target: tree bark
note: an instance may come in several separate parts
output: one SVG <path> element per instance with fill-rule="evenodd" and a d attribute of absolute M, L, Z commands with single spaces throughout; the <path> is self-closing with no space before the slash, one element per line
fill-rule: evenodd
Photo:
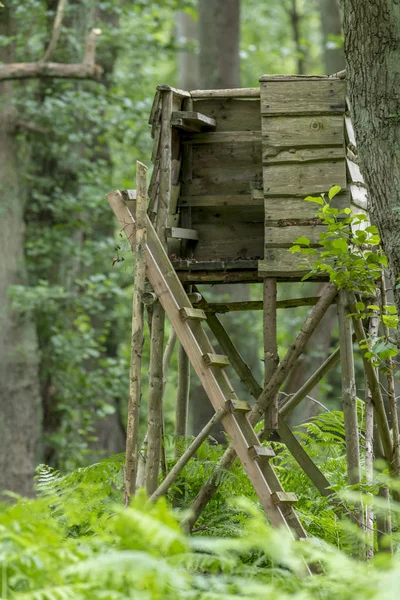
<path fill-rule="evenodd" d="M 399 1 L 376 0 L 370 3 L 363 0 L 342 0 L 343 13 L 344 46 L 346 58 L 346 71 L 352 118 L 356 136 L 362 171 L 370 194 L 369 210 L 373 220 L 378 227 L 384 249 L 388 259 L 396 306 L 400 313 L 400 290 L 397 286 L 400 275 L 400 72 L 400 5 Z M 398 343 L 400 337 L 398 329 Z"/>
<path fill-rule="evenodd" d="M 199 18 L 200 62 L 200 83 L 201 89 L 240 88 L 240 64 L 239 60 L 240 24 L 240 0 L 199 0 L 198 4 Z"/>
<path fill-rule="evenodd" d="M 198 38 L 198 24 L 191 15 L 183 11 L 179 11 L 176 16 L 176 30 L 179 47 L 177 55 L 177 63 L 179 87 L 184 90 L 193 90 L 199 88 L 199 58 L 197 50 Z"/>
<path fill-rule="evenodd" d="M 1 251 L 0 272 L 0 490 L 8 489 L 24 495 L 32 494 L 34 469 L 37 463 L 37 456 L 41 419 L 41 409 L 38 373 L 38 344 L 35 324 L 32 315 L 28 313 L 21 315 L 11 309 L 9 294 L 10 286 L 26 283 L 26 272 L 24 254 L 24 203 L 18 175 L 18 157 L 15 133 L 15 109 L 13 103 L 13 83 L 0 83 L 2 102 L 0 117 L 0 179 L 1 183 L 0 204 L 0 247 Z M 11 37 L 14 33 L 10 10 L 2 8 L 0 12 L 0 34 Z M 0 60 L 7 64 L 14 61 L 14 44 L 0 47 Z"/>

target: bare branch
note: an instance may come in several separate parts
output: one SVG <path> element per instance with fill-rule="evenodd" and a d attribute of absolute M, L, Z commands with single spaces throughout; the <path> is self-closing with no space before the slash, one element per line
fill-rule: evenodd
<path fill-rule="evenodd" d="M 31 63 L 16 63 L 0 65 L 0 81 L 11 80 L 17 80 L 37 78 L 52 78 L 89 79 L 99 80 L 103 69 L 99 65 L 82 63 L 76 64 L 52 63 L 35 62 Z"/>
<path fill-rule="evenodd" d="M 85 56 L 84 54 L 83 64 L 88 65 L 95 65 L 95 58 L 96 44 L 97 38 L 101 33 L 101 29 L 95 28 L 89 33 L 87 38 L 86 45 Z"/>
<path fill-rule="evenodd" d="M 42 59 L 42 62 L 49 62 L 50 58 L 54 52 L 58 42 L 61 32 L 61 27 L 64 15 L 65 10 L 68 0 L 59 0 L 57 7 L 56 16 L 54 21 L 51 39 L 46 51 Z"/>

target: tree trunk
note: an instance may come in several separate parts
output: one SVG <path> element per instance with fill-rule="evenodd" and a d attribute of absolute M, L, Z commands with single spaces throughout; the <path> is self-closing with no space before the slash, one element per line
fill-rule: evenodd
<path fill-rule="evenodd" d="M 37 463 L 37 455 L 41 421 L 41 409 L 38 373 L 38 346 L 35 324 L 30 314 L 25 312 L 22 316 L 11 310 L 9 295 L 10 286 L 26 283 L 26 273 L 24 256 L 24 215 L 23 196 L 18 177 L 18 157 L 15 133 L 15 109 L 13 103 L 13 82 L 0 83 L 2 102 L 0 117 L 0 179 L 1 183 L 0 206 L 0 247 L 1 251 L 0 268 L 0 481 L 0 490 L 8 489 L 24 495 L 32 494 L 34 469 Z M 3 7 L 0 12 L 0 33 L 5 36 L 13 36 L 13 25 L 9 9 Z M 14 62 L 14 44 L 0 47 L 0 60 L 6 63 Z"/>
<path fill-rule="evenodd" d="M 176 16 L 176 31 L 179 48 L 177 54 L 177 62 L 179 87 L 184 90 L 193 90 L 199 88 L 199 59 L 197 51 L 198 37 L 198 28 L 197 23 L 189 13 L 183 11 L 179 11 Z"/>
<path fill-rule="evenodd" d="M 240 40 L 240 0 L 199 0 L 198 6 L 199 16 L 200 62 L 200 81 L 201 89 L 216 89 L 235 88 L 240 86 L 239 44 Z"/>
<path fill-rule="evenodd" d="M 400 313 L 400 290 L 397 285 L 400 274 L 400 69 L 400 5 L 399 1 L 376 0 L 370 3 L 363 0 L 342 0 L 343 13 L 344 44 L 346 59 L 346 70 L 353 123 L 361 162 L 361 168 L 370 193 L 370 212 L 373 220 L 378 227 L 384 249 L 387 256 L 397 309 Z"/>
<path fill-rule="evenodd" d="M 338 43 L 341 35 L 341 24 L 340 17 L 339 0 L 320 0 L 320 10 L 322 34 L 324 62 L 325 70 L 326 74 L 331 74 L 339 72 L 345 68 L 345 59 L 343 49 Z"/>

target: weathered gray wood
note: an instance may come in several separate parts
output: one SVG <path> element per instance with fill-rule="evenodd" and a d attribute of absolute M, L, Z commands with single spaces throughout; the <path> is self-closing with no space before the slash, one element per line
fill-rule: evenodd
<path fill-rule="evenodd" d="M 164 92 L 162 95 L 162 116 L 161 125 L 160 148 L 160 166 L 159 189 L 159 197 L 157 213 L 156 228 L 158 234 L 163 244 L 166 249 L 166 241 L 165 230 L 167 223 L 167 217 L 169 213 L 171 194 L 171 171 L 172 149 L 171 126 L 170 124 L 172 111 L 172 92 Z"/>
<path fill-rule="evenodd" d="M 195 308 L 184 307 L 180 309 L 180 313 L 183 320 L 191 319 L 195 320 L 199 320 L 202 321 L 207 320 L 207 317 L 204 311 L 200 309 L 196 308 Z"/>
<path fill-rule="evenodd" d="M 269 447 L 258 445 L 254 445 L 249 448 L 249 453 L 252 458 L 259 458 L 263 459 L 268 458 L 272 458 L 276 456 L 276 455 L 273 449 Z"/>
<path fill-rule="evenodd" d="M 261 114 L 267 114 L 343 114 L 345 110 L 345 104 L 346 84 L 344 80 L 332 78 L 302 78 L 293 76 L 280 80 L 276 78 L 260 78 L 261 104 Z"/>
<path fill-rule="evenodd" d="M 342 148 L 342 156 L 344 156 L 344 150 L 343 145 L 344 141 L 343 122 L 343 117 L 340 115 L 316 115 L 314 116 L 263 116 L 261 121 L 262 127 L 262 136 L 263 144 L 274 147 L 289 148 L 299 145 L 299 140 L 301 140 L 301 145 L 308 147 L 337 146 Z"/>
<path fill-rule="evenodd" d="M 317 148 L 313 147 L 305 148 L 298 148 L 282 149 L 278 147 L 268 145 L 264 143 L 263 148 L 263 165 L 266 166 L 278 163 L 303 163 L 331 160 L 339 160 L 344 158 L 343 146 L 325 146 Z M 303 144 L 303 140 L 299 138 L 296 143 L 298 145 Z"/>
<path fill-rule="evenodd" d="M 175 96 L 182 99 L 191 97 L 191 95 L 189 92 L 175 88 L 165 84 L 162 84 L 157 86 L 157 91 L 164 92 L 170 92 Z"/>
<path fill-rule="evenodd" d="M 351 325 L 351 320 L 347 318 L 348 312 L 347 299 L 345 291 L 339 291 L 338 311 L 340 354 L 342 382 L 342 401 L 344 418 L 346 445 L 347 467 L 347 473 L 349 485 L 359 484 L 361 480 L 359 438 L 357 413 L 356 392 L 353 347 Z"/>
<path fill-rule="evenodd" d="M 184 131 L 193 132 L 199 132 L 205 130 L 215 129 L 216 125 L 216 120 L 199 112 L 191 111 L 176 111 L 172 113 L 171 124 L 172 126 Z"/>
<path fill-rule="evenodd" d="M 238 302 L 216 303 L 208 303 L 201 298 L 198 302 L 192 299 L 192 303 L 201 307 L 205 313 L 217 313 L 222 314 L 222 313 L 242 311 L 263 310 L 263 301 L 248 301 Z M 308 297 L 279 300 L 276 303 L 276 308 L 281 309 L 292 308 L 302 306 L 313 306 L 319 301 L 319 296 Z"/>
<path fill-rule="evenodd" d="M 344 160 L 332 161 L 300 164 L 294 163 L 286 163 L 271 165 L 264 169 L 264 192 L 265 196 L 276 196 L 283 195 L 298 196 L 317 195 L 328 192 L 332 186 L 337 185 L 346 190 L 347 185 L 346 169 Z"/>
<path fill-rule="evenodd" d="M 364 184 L 364 179 L 361 173 L 361 171 L 359 165 L 348 157 L 346 159 L 347 167 L 349 171 L 351 181 L 355 183 L 360 183 Z"/>
<path fill-rule="evenodd" d="M 227 271 L 234 270 L 238 271 L 247 269 L 250 270 L 257 270 L 258 260 L 245 260 L 212 261 L 182 260 L 178 260 L 172 261 L 175 271 L 189 270 L 192 271 L 200 271 L 207 270 L 211 272 L 214 271 Z"/>
<path fill-rule="evenodd" d="M 223 223 L 207 224 L 203 225 L 197 222 L 196 227 L 201 243 L 198 243 L 194 249 L 194 258 L 198 261 L 205 261 L 210 260 L 225 261 L 240 259 L 254 259 L 261 258 L 264 254 L 264 227 L 263 223 Z"/>
<path fill-rule="evenodd" d="M 296 220 L 300 220 L 314 219 L 318 209 L 316 204 L 304 201 L 304 198 L 276 197 L 270 197 L 266 196 L 264 205 L 266 226 L 271 222 L 275 222 L 279 221 L 292 220 L 294 225 Z M 337 195 L 331 202 L 331 206 L 340 210 L 350 206 L 350 195 L 348 190 Z"/>
<path fill-rule="evenodd" d="M 297 502 L 298 500 L 296 494 L 289 492 L 275 492 L 272 496 L 274 500 L 277 504 L 287 503 L 289 504 L 293 504 Z"/>
<path fill-rule="evenodd" d="M 223 194 L 219 195 L 195 196 L 180 196 L 179 201 L 179 207 L 191 207 L 204 208 L 209 207 L 214 208 L 229 207 L 240 207 L 238 208 L 253 206 L 262 207 L 264 203 L 263 195 L 257 198 L 252 198 L 252 196 L 247 194 L 237 195 L 230 195 Z"/>
<path fill-rule="evenodd" d="M 188 411 L 190 387 L 190 364 L 189 359 L 182 345 L 179 345 L 178 356 L 178 384 L 175 417 L 175 436 L 176 440 L 175 449 L 175 456 L 177 459 L 178 455 L 179 439 L 187 437 L 187 429 Z"/>
<path fill-rule="evenodd" d="M 148 122 L 148 124 L 152 125 L 154 123 L 157 111 L 159 110 L 161 101 L 161 95 L 159 90 L 157 90 L 153 100 L 153 102 Z"/>
<path fill-rule="evenodd" d="M 256 130 L 254 131 L 247 131 L 219 132 L 221 131 L 202 133 L 182 136 L 182 142 L 185 146 L 189 144 L 213 144 L 217 143 L 230 144 L 235 143 L 239 144 L 253 142 L 261 142 L 261 130 Z"/>
<path fill-rule="evenodd" d="M 179 271 L 177 274 L 180 281 L 184 284 L 188 283 L 201 284 L 208 283 L 206 284 L 225 283 L 253 283 L 262 281 L 263 278 L 259 276 L 256 270 L 250 269 L 249 270 L 227 271 L 200 270 L 198 271 Z"/>
<path fill-rule="evenodd" d="M 151 161 L 154 165 L 155 164 L 160 155 L 160 150 L 161 128 L 161 123 L 159 122 L 154 125 L 153 131 L 154 133 L 154 138 L 152 150 Z"/>
<path fill-rule="evenodd" d="M 203 90 L 193 90 L 190 92 L 192 99 L 203 98 L 260 98 L 260 92 L 259 88 L 233 88 L 231 89 Z"/>
<path fill-rule="evenodd" d="M 310 246 L 315 247 L 319 246 L 321 232 L 322 233 L 327 231 L 326 227 L 321 225 L 305 226 L 291 225 L 293 226 L 279 227 L 265 227 L 265 248 L 288 248 L 292 246 L 297 238 L 304 237 L 310 240 Z"/>
<path fill-rule="evenodd" d="M 244 204 L 240 206 L 201 207 L 192 207 L 192 216 L 193 228 L 197 228 L 200 224 L 204 232 L 204 226 L 214 225 L 220 227 L 226 225 L 235 226 L 247 223 L 256 224 L 264 224 L 264 211 L 261 203 L 258 205 L 252 204 L 248 206 Z M 207 232 L 204 237 L 208 237 Z"/>
<path fill-rule="evenodd" d="M 176 239 L 195 240 L 196 242 L 199 238 L 198 232 L 193 229 L 182 228 L 178 227 L 166 228 L 166 233 L 167 237 L 170 237 Z"/>
<path fill-rule="evenodd" d="M 224 355 L 221 355 L 213 353 L 207 353 L 203 355 L 203 358 L 204 362 L 207 366 L 216 367 L 220 367 L 224 368 L 230 365 L 229 359 Z"/>
<path fill-rule="evenodd" d="M 241 400 L 237 399 L 227 399 L 225 405 L 230 412 L 236 412 L 234 411 L 246 413 L 251 411 L 251 408 L 248 402 L 246 401 Z"/>
<path fill-rule="evenodd" d="M 139 427 L 141 396 L 141 379 L 142 349 L 144 341 L 144 314 L 142 299 L 145 287 L 146 271 L 146 220 L 147 198 L 147 184 L 146 180 L 147 168 L 144 164 L 136 162 L 136 184 L 137 188 L 136 201 L 136 226 L 135 249 L 134 286 L 132 309 L 132 327 L 129 392 L 128 413 L 126 443 L 125 479 L 124 486 L 125 506 L 129 501 L 130 495 L 134 493 L 137 473 L 139 446 Z"/>
<path fill-rule="evenodd" d="M 263 286 L 263 302 L 264 306 L 263 315 L 263 330 L 264 352 L 264 386 L 266 386 L 277 368 L 279 361 L 277 339 L 277 288 L 276 279 L 270 278 L 265 278 Z M 278 391 L 272 398 L 264 416 L 264 430 L 273 431 L 278 428 Z"/>
<path fill-rule="evenodd" d="M 351 202 L 356 206 L 366 211 L 368 210 L 368 191 L 364 186 L 352 183 L 350 185 Z M 357 212 L 355 209 L 353 212 Z"/>
<path fill-rule="evenodd" d="M 203 170 L 206 172 L 211 168 L 217 167 L 223 169 L 228 168 L 234 165 L 238 167 L 246 168 L 249 165 L 254 165 L 260 168 L 261 162 L 261 140 L 253 140 L 244 142 L 219 142 L 208 144 L 198 144 L 194 141 L 192 145 L 193 157 L 192 155 L 194 173 L 199 176 Z M 225 193 L 224 190 L 219 190 L 219 193 Z M 249 187 L 247 193 L 251 192 Z"/>
<path fill-rule="evenodd" d="M 317 259 L 313 256 L 304 256 L 300 254 L 291 254 L 287 249 L 279 248 L 267 248 L 265 252 L 264 260 L 260 260 L 258 263 L 258 272 L 261 277 L 282 277 L 301 278 L 310 271 L 308 264 L 312 264 Z M 325 280 L 321 275 L 317 278 L 312 279 L 314 280 Z"/>

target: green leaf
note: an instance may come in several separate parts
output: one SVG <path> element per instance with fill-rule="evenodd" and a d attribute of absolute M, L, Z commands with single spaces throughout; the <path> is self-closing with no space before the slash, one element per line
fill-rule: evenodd
<path fill-rule="evenodd" d="M 379 306 L 375 305 L 368 305 L 367 308 L 373 310 L 379 311 L 380 310 Z"/>
<path fill-rule="evenodd" d="M 365 309 L 365 305 L 362 301 L 356 303 L 356 309 L 359 311 L 364 311 Z"/>
<path fill-rule="evenodd" d="M 324 201 L 322 197 L 317 197 L 307 196 L 304 200 L 308 202 L 310 202 L 315 203 L 320 205 L 324 205 Z"/>
<path fill-rule="evenodd" d="M 338 239 L 337 240 L 333 240 L 332 245 L 333 247 L 339 251 L 339 253 L 346 253 L 348 249 L 348 245 L 345 239 Z"/>
<path fill-rule="evenodd" d="M 304 237 L 300 237 L 295 240 L 295 244 L 303 245 L 308 246 L 310 245 L 310 241 L 308 238 Z"/>
<path fill-rule="evenodd" d="M 335 186 L 331 187 L 328 193 L 329 200 L 331 200 L 340 192 L 342 188 L 339 186 Z"/>
<path fill-rule="evenodd" d="M 384 308 L 386 311 L 387 312 L 391 314 L 397 314 L 397 310 L 395 306 L 393 305 L 385 305 Z"/>
<path fill-rule="evenodd" d="M 299 245 L 295 245 L 293 246 L 288 250 L 292 253 L 297 253 L 302 251 L 301 247 Z"/>

